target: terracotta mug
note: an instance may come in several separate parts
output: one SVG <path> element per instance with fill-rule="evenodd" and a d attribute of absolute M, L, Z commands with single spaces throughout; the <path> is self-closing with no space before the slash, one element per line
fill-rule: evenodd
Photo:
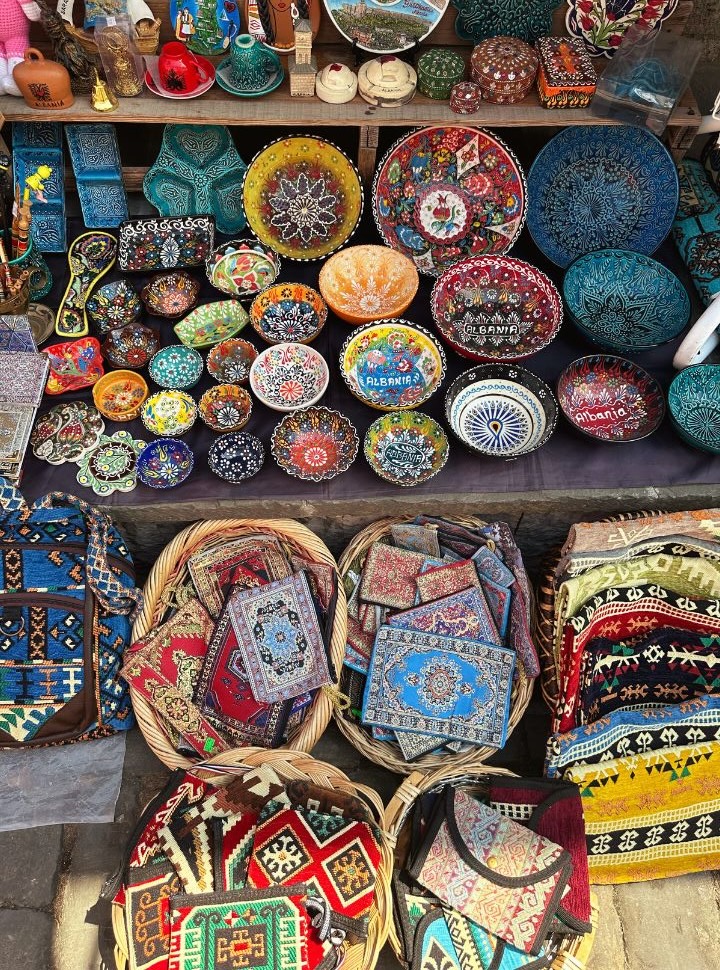
<path fill-rule="evenodd" d="M 163 45 L 158 61 L 158 68 L 161 85 L 169 92 L 180 94 L 190 93 L 196 89 L 204 78 L 204 74 L 194 54 L 182 43 L 175 41 Z"/>

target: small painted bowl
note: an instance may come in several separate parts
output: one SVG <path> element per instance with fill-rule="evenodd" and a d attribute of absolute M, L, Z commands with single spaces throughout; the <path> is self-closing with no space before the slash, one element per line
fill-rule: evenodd
<path fill-rule="evenodd" d="M 284 343 L 269 347 L 256 358 L 251 367 L 249 380 L 251 389 L 261 402 L 276 411 L 292 411 L 314 405 L 326 391 L 329 381 L 329 369 L 326 361 L 318 352 L 306 345 L 294 343 Z"/>
<path fill-rule="evenodd" d="M 103 356 L 115 367 L 122 367 L 130 369 L 140 369 L 144 367 L 160 347 L 160 335 L 158 331 L 137 323 L 133 323 L 110 331 L 102 346 Z"/>
<path fill-rule="evenodd" d="M 423 483 L 436 475 L 444 466 L 449 456 L 449 444 L 447 436 L 439 423 L 419 411 L 401 411 L 384 414 L 370 425 L 364 439 L 364 454 L 372 470 L 383 479 L 399 486 L 411 486 Z"/>
<path fill-rule="evenodd" d="M 184 434 L 192 427 L 196 420 L 198 411 L 196 403 L 191 396 L 181 390 L 165 390 L 151 395 L 142 406 L 141 415 L 143 425 L 152 433 L 163 436 Z"/>
<path fill-rule="evenodd" d="M 77 339 L 59 343 L 43 348 L 42 352 L 48 356 L 50 365 L 44 392 L 51 395 L 78 390 L 95 384 L 104 373 L 104 369 L 100 343 L 95 337 L 88 336 Z"/>
<path fill-rule="evenodd" d="M 209 374 L 219 383 L 244 383 L 248 380 L 252 364 L 258 355 L 256 348 L 248 341 L 238 338 L 231 338 L 216 345 L 207 355 L 206 364 Z"/>
<path fill-rule="evenodd" d="M 581 333 L 594 343 L 615 352 L 632 353 L 658 346 L 675 338 L 687 325 L 690 315 L 690 301 L 685 287 L 669 269 L 647 255 L 623 250 L 609 249 L 590 253 L 579 258 L 568 268 L 563 283 L 563 295 L 569 317 Z"/>
<path fill-rule="evenodd" d="M 201 348 L 214 345 L 239 333 L 248 322 L 248 314 L 237 300 L 226 300 L 202 305 L 193 310 L 188 316 L 173 328 L 176 335 L 185 346 L 193 348 Z"/>
<path fill-rule="evenodd" d="M 148 313 L 170 319 L 176 319 L 185 315 L 196 305 L 200 289 L 200 283 L 185 271 L 175 271 L 154 277 L 141 291 L 141 299 Z"/>
<path fill-rule="evenodd" d="M 677 374 L 670 386 L 668 393 L 668 407 L 673 427 L 682 439 L 692 446 L 714 454 L 720 454 L 720 364 L 700 364 L 687 367 Z"/>
<path fill-rule="evenodd" d="M 165 347 L 158 351 L 150 360 L 149 369 L 150 378 L 162 387 L 173 389 L 187 389 L 193 387 L 200 380 L 203 370 L 203 358 L 197 350 L 179 344 Z"/>
<path fill-rule="evenodd" d="M 252 413 L 252 401 L 249 393 L 244 389 L 234 384 L 219 384 L 206 391 L 199 400 L 199 413 L 202 420 L 213 430 L 219 432 L 227 432 L 238 431 L 246 425 Z"/>
<path fill-rule="evenodd" d="M 419 284 L 418 272 L 411 259 L 397 251 L 381 245 L 359 245 L 347 248 L 331 256 L 324 264 L 319 275 L 320 292 L 328 305 L 338 317 L 352 324 L 364 324 L 375 320 L 393 318 L 401 315 L 411 303 L 417 292 Z"/>
<path fill-rule="evenodd" d="M 246 432 L 235 432 L 223 435 L 213 442 L 209 449 L 207 463 L 211 471 L 220 478 L 232 484 L 238 484 L 250 478 L 259 472 L 265 460 L 265 450 L 261 441 L 253 435 Z"/>
<path fill-rule="evenodd" d="M 133 323 L 138 319 L 142 311 L 142 302 L 136 290 L 128 281 L 121 279 L 104 285 L 94 292 L 92 296 L 86 301 L 86 309 L 98 333 L 102 336 L 117 328 Z"/>
<path fill-rule="evenodd" d="M 336 411 L 323 407 L 311 407 L 286 415 L 275 428 L 271 441 L 272 454 L 279 467 L 289 474 L 302 480 L 318 482 L 332 479 L 348 469 L 356 457 L 359 446 L 358 434 L 348 418 Z"/>
<path fill-rule="evenodd" d="M 445 400 L 445 415 L 448 425 L 457 438 L 471 450 L 482 455 L 511 459 L 535 451 L 548 441 L 556 427 L 558 407 L 551 390 L 539 377 L 522 367 L 512 364 L 483 364 L 472 368 L 459 376 L 448 389 Z"/>
<path fill-rule="evenodd" d="M 93 401 L 98 411 L 104 416 L 114 421 L 120 422 L 131 421 L 138 417 L 142 406 L 148 396 L 148 387 L 143 377 L 132 370 L 116 370 L 110 372 L 99 379 L 93 387 Z"/>
<path fill-rule="evenodd" d="M 271 286 L 253 299 L 250 309 L 250 322 L 257 333 L 267 342 L 271 344 L 290 342 L 306 344 L 312 342 L 320 333 L 327 319 L 327 306 L 318 292 L 310 287 L 299 283 L 285 283 Z"/>
<path fill-rule="evenodd" d="M 560 374 L 557 385 L 558 401 L 563 414 L 574 427 L 592 439 L 610 442 L 629 442 L 643 439 L 657 430 L 665 414 L 665 400 L 660 385 L 650 374 L 629 360 L 609 355 L 591 355 L 574 361 Z"/>
<path fill-rule="evenodd" d="M 340 371 L 351 393 L 363 402 L 376 409 L 390 411 L 414 408 L 425 402 L 438 388 L 444 377 L 446 363 L 444 351 L 437 340 L 427 330 L 399 319 L 379 321 L 356 330 L 347 338 L 340 352 Z"/>
<path fill-rule="evenodd" d="M 242 298 L 252 297 L 274 283 L 280 273 L 280 261 L 278 256 L 253 238 L 231 240 L 215 249 L 206 262 L 206 272 L 209 280 L 214 287 L 224 293 Z"/>
<path fill-rule="evenodd" d="M 162 438 L 153 441 L 146 445 L 138 456 L 136 466 L 138 481 L 151 488 L 166 489 L 178 486 L 188 478 L 192 471 L 194 463 L 193 452 L 185 442 L 172 438 Z"/>

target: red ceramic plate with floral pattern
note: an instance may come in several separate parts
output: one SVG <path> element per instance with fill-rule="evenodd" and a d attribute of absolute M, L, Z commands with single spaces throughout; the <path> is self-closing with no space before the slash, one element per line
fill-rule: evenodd
<path fill-rule="evenodd" d="M 348 469 L 356 457 L 359 445 L 357 432 L 348 418 L 336 411 L 321 407 L 312 407 L 289 414 L 278 424 L 273 432 L 271 446 L 273 456 L 280 467 L 289 474 L 304 480 L 319 482 L 331 479 Z"/>

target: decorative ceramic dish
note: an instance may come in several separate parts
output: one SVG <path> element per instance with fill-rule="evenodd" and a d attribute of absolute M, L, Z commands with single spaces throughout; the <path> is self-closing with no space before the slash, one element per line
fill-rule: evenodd
<path fill-rule="evenodd" d="M 27 312 L 27 316 L 36 346 L 38 347 L 54 333 L 55 315 L 51 308 L 43 304 L 35 303 L 30 303 Z"/>
<path fill-rule="evenodd" d="M 377 409 L 390 411 L 417 407 L 426 401 L 437 389 L 443 380 L 446 364 L 445 355 L 438 341 L 427 331 L 404 320 L 381 320 L 355 330 L 346 340 L 340 352 L 340 371 L 351 393 L 365 403 Z"/>
<path fill-rule="evenodd" d="M 363 209 L 363 190 L 359 175 L 350 159 L 336 146 L 318 136 L 291 136 L 274 142 L 259 152 L 249 165 L 243 185 L 243 202 L 249 226 L 262 243 L 269 246 L 282 256 L 299 260 L 315 260 L 325 257 L 346 243 L 357 227 Z"/>
<path fill-rule="evenodd" d="M 512 153 L 497 137 L 484 130 L 462 125 L 451 125 L 417 130 L 397 140 L 379 164 L 373 186 L 373 211 L 378 230 L 385 243 L 411 258 L 421 272 L 438 275 L 454 263 L 473 255 L 503 254 L 509 250 L 521 231 L 525 217 L 526 191 L 524 175 Z"/>
<path fill-rule="evenodd" d="M 608 249 L 583 255 L 568 268 L 563 283 L 563 297 L 570 317 L 581 332 L 592 341 L 612 350 L 630 353 L 645 350 L 662 344 L 678 336 L 689 321 L 691 306 L 687 292 L 680 281 L 671 271 L 649 256 L 624 250 Z"/>
<path fill-rule="evenodd" d="M 636 441 L 651 435 L 659 426 L 665 414 L 665 401 L 660 385 L 650 374 L 629 360 L 609 355 L 592 355 L 574 361 L 559 375 L 557 387 L 559 405 L 566 418 L 576 428 L 592 439 L 613 442 L 625 442 Z"/>
<path fill-rule="evenodd" d="M 363 0 L 362 4 L 353 5 L 341 0 L 324 0 L 325 8 L 333 24 L 346 39 L 361 49 L 375 53 L 395 53 L 410 49 L 427 38 L 439 23 L 448 5 L 448 0 L 371 0 Z"/>
<path fill-rule="evenodd" d="M 319 353 L 307 345 L 291 343 L 270 346 L 256 358 L 251 367 L 249 380 L 252 391 L 261 401 L 273 410 L 291 411 L 312 406 L 318 402 L 327 389 L 329 378 L 329 369 L 326 361 Z"/>
<path fill-rule="evenodd" d="M 103 434 L 95 447 L 83 454 L 78 460 L 77 482 L 82 486 L 89 487 L 99 496 L 107 496 L 116 491 L 128 492 L 134 489 L 137 481 L 136 468 L 137 457 L 146 445 L 145 440 L 135 439 L 127 430 L 119 430 L 111 436 Z"/>
<path fill-rule="evenodd" d="M 219 384 L 207 390 L 199 400 L 199 413 L 202 420 L 213 430 L 219 432 L 227 432 L 238 431 L 246 425 L 252 413 L 252 401 L 248 391 L 234 384 Z"/>
<path fill-rule="evenodd" d="M 678 203 L 679 191 L 676 167 L 668 151 L 650 130 L 633 126 L 578 125 L 565 128 L 541 149 L 531 167 L 528 178 L 528 228 L 538 248 L 554 263 L 565 268 L 575 259 L 587 253 L 608 248 L 624 249 L 649 254 L 655 251 L 670 232 Z"/>
<path fill-rule="evenodd" d="M 165 347 L 158 351 L 150 360 L 149 369 L 150 377 L 161 387 L 173 389 L 187 389 L 193 387 L 200 380 L 203 370 L 203 359 L 197 350 L 179 344 Z"/>
<path fill-rule="evenodd" d="M 130 219 L 119 227 L 118 254 L 118 266 L 122 272 L 158 272 L 204 265 L 214 247 L 215 231 L 215 221 L 212 215 L 173 217 L 152 216 Z"/>
<path fill-rule="evenodd" d="M 257 97 L 265 95 L 276 89 L 283 82 L 285 75 L 281 60 L 278 55 L 259 40 L 248 34 L 239 34 L 233 40 L 230 50 L 230 55 L 218 64 L 216 74 L 218 85 L 229 93 L 241 97 Z"/>
<path fill-rule="evenodd" d="M 173 438 L 162 438 L 150 442 L 138 455 L 136 468 L 138 481 L 151 488 L 166 489 L 178 486 L 188 478 L 192 471 L 194 462 L 192 449 L 184 442 Z"/>
<path fill-rule="evenodd" d="M 258 355 L 258 351 L 252 344 L 245 340 L 237 338 L 231 338 L 216 345 L 207 355 L 206 364 L 209 374 L 219 383 L 230 383 L 237 384 L 244 383 L 248 380 L 252 364 Z"/>
<path fill-rule="evenodd" d="M 310 343 L 318 336 L 324 325 L 327 318 L 327 307 L 320 294 L 312 288 L 300 283 L 284 283 L 274 285 L 255 297 L 250 308 L 250 321 L 254 329 L 266 342 L 273 344 L 285 342 Z"/>
<path fill-rule="evenodd" d="M 175 271 L 156 276 L 141 290 L 141 299 L 148 313 L 161 317 L 171 319 L 177 319 L 187 313 L 196 305 L 200 288 L 200 283 L 185 271 Z"/>
<path fill-rule="evenodd" d="M 110 331 L 107 336 L 102 346 L 102 353 L 112 366 L 133 369 L 142 369 L 158 350 L 161 342 L 160 335 L 158 331 L 138 323 L 132 323 Z"/>
<path fill-rule="evenodd" d="M 118 422 L 124 422 L 133 420 L 139 416 L 141 408 L 148 396 L 148 387 L 142 376 L 131 370 L 114 370 L 100 378 L 93 388 L 93 400 L 98 411 L 108 419 Z"/>
<path fill-rule="evenodd" d="M 280 271 L 280 261 L 278 256 L 253 238 L 247 238 L 227 242 L 215 249 L 206 263 L 206 273 L 211 284 L 222 292 L 242 298 L 254 296 L 276 281 Z"/>
<path fill-rule="evenodd" d="M 52 345 L 41 350 L 49 357 L 50 367 L 45 388 L 45 393 L 53 395 L 92 386 L 104 373 L 101 348 L 97 339 L 93 337 L 82 337 L 82 338 Z"/>
<path fill-rule="evenodd" d="M 445 400 L 445 415 L 449 427 L 462 443 L 477 453 L 494 457 L 513 458 L 530 453 L 545 444 L 553 433 L 557 419 L 558 408 L 550 388 L 536 375 L 518 365 L 493 363 L 478 365 L 460 375 L 448 389 Z"/>
<path fill-rule="evenodd" d="M 457 37 L 477 44 L 489 37 L 507 36 L 521 39 L 528 43 L 534 43 L 539 37 L 550 34 L 552 30 L 552 15 L 558 5 L 556 0 L 533 0 L 523 3 L 509 3 L 505 0 L 452 0 L 454 8 L 458 9 L 454 27 Z"/>
<path fill-rule="evenodd" d="M 152 433 L 163 436 L 180 435 L 188 431 L 194 425 L 198 412 L 197 405 L 191 396 L 181 390 L 165 390 L 151 395 L 142 406 L 141 415 L 143 425 Z"/>
<path fill-rule="evenodd" d="M 105 429 L 105 424 L 100 414 L 95 407 L 79 400 L 56 405 L 37 419 L 30 437 L 30 445 L 36 457 L 54 465 L 77 461 L 81 456 L 95 447 Z"/>
<path fill-rule="evenodd" d="M 484 40 L 473 49 L 470 63 L 472 80 L 480 86 L 483 99 L 489 103 L 504 104 L 516 103 L 523 100 L 533 86 L 537 74 L 539 63 L 537 54 L 533 46 L 514 36 L 494 36 Z"/>
<path fill-rule="evenodd" d="M 443 468 L 449 455 L 449 442 L 443 429 L 435 420 L 418 411 L 401 411 L 384 414 L 370 425 L 364 439 L 364 454 L 371 468 L 380 477 L 398 486 L 413 486 L 429 480 Z"/>
<path fill-rule="evenodd" d="M 255 436 L 246 432 L 235 432 L 220 436 L 210 447 L 207 460 L 209 469 L 220 478 L 232 484 L 238 484 L 252 477 L 260 471 L 266 458 L 263 443 Z"/>
<path fill-rule="evenodd" d="M 358 435 L 351 421 L 339 412 L 323 407 L 310 407 L 285 416 L 275 428 L 271 441 L 272 454 L 279 467 L 289 474 L 302 480 L 318 482 L 329 480 L 346 471 L 355 459 L 359 446 Z"/>
<path fill-rule="evenodd" d="M 136 290 L 129 282 L 121 279 L 104 285 L 94 292 L 93 296 L 86 302 L 86 309 L 98 333 L 103 336 L 112 330 L 135 322 L 139 317 L 142 311 L 142 303 Z"/>
<path fill-rule="evenodd" d="M 659 28 L 662 22 L 672 14 L 677 6 L 679 0 L 605 0 L 601 3 L 593 3 L 586 0 L 567 0 L 566 27 L 571 36 L 582 38 L 590 54 L 596 56 L 612 57 L 621 44 L 626 30 L 633 25 L 645 31 Z"/>
<path fill-rule="evenodd" d="M 417 293 L 419 282 L 418 273 L 412 261 L 397 250 L 378 245 L 360 245 L 347 248 L 330 257 L 321 268 L 319 276 L 320 292 L 328 305 L 338 317 L 355 325 L 400 316 L 408 307 Z"/>
<path fill-rule="evenodd" d="M 673 426 L 682 439 L 692 446 L 714 454 L 720 454 L 720 365 L 712 364 L 701 364 L 687 367 L 676 375 L 670 386 L 668 393 L 668 407 Z"/>
<path fill-rule="evenodd" d="M 216 344 L 225 339 L 231 338 L 241 331 L 248 321 L 248 314 L 237 300 L 225 300 L 199 306 L 173 328 L 175 333 L 182 343 L 191 348 L 202 348 Z"/>
<path fill-rule="evenodd" d="M 480 256 L 465 260 L 448 269 L 436 282 L 431 295 L 431 313 L 441 335 L 460 355 L 476 360 L 513 361 L 529 356 L 548 345 L 557 335 L 563 320 L 562 301 L 556 287 L 546 275 L 527 262 L 510 257 Z"/>

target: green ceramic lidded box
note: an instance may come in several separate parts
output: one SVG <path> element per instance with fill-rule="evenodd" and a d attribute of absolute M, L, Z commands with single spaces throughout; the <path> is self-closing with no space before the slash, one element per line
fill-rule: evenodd
<path fill-rule="evenodd" d="M 418 90 L 424 95 L 431 98 L 441 100 L 449 100 L 453 86 L 465 77 L 465 62 L 459 54 L 449 49 L 439 48 L 432 48 L 421 55 L 417 62 Z"/>

